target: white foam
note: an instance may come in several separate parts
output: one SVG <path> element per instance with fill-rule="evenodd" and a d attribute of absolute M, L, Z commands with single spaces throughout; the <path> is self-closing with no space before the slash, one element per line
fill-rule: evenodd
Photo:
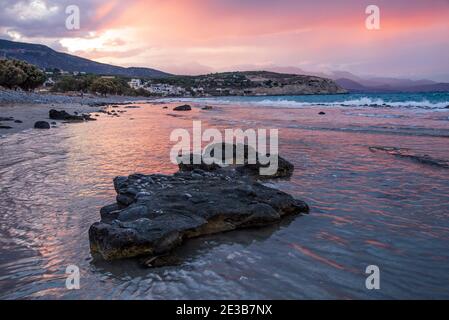
<path fill-rule="evenodd" d="M 364 106 L 381 107 L 417 108 L 434 109 L 441 109 L 445 108 L 449 105 L 449 101 L 437 102 L 430 102 L 429 100 L 393 102 L 384 100 L 380 98 L 361 97 L 357 99 L 353 99 L 341 101 L 325 102 L 302 102 L 286 99 L 271 99 L 269 98 L 261 100 L 252 100 L 244 98 L 240 100 L 236 99 L 229 99 L 225 98 L 174 98 L 162 99 L 162 101 L 169 102 L 173 102 L 178 101 L 208 104 L 221 104 L 226 105 L 230 104 L 263 106 L 289 108 L 297 108 L 315 106 L 349 106 L 360 107 Z"/>

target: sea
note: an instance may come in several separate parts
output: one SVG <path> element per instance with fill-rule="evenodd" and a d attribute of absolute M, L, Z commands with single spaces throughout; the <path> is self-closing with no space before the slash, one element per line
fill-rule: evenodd
<path fill-rule="evenodd" d="M 65 124 L 61 123 L 49 130 L 30 130 L 0 136 L 0 299 L 449 299 L 449 93 L 429 93 L 419 94 L 397 93 L 393 94 L 366 94 L 193 98 L 174 98 L 139 102 L 140 108 L 125 109 L 118 118 L 99 113 L 98 121 Z M 296 170 L 290 179 L 261 182 L 308 202 L 311 209 L 309 215 L 287 217 L 277 224 L 261 228 L 234 231 L 188 240 L 174 252 L 182 262 L 178 265 L 151 269 L 142 267 L 137 258 L 108 262 L 91 256 L 89 248 L 88 231 L 90 225 L 100 219 L 100 207 L 116 202 L 112 179 L 118 175 L 162 173 L 170 174 L 178 170 L 169 160 L 171 147 L 170 132 L 181 127 L 191 131 L 193 121 L 201 121 L 205 128 L 228 129 L 271 128 L 279 130 L 280 155 L 294 164 Z M 80 272 L 80 289 L 71 290 L 66 287 L 68 266 L 77 266 Z M 176 112 L 172 108 L 182 103 L 192 104 L 192 111 Z M 373 269 L 378 285 L 373 288 Z M 201 110 L 206 105 L 211 105 L 213 110 Z"/>

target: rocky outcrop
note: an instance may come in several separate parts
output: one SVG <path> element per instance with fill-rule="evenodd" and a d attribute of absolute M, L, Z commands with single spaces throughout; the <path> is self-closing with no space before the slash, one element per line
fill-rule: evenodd
<path fill-rule="evenodd" d="M 253 168 L 244 165 L 223 168 L 217 167 L 204 167 L 205 170 L 195 167 L 182 167 L 180 171 L 172 175 L 154 174 L 150 175 L 134 174 L 127 177 L 115 177 L 114 186 L 117 193 L 116 203 L 101 208 L 101 221 L 94 223 L 89 230 L 91 252 L 108 260 L 140 256 L 149 256 L 147 265 L 158 265 L 154 258 L 163 256 L 189 238 L 242 228 L 257 227 L 277 222 L 285 215 L 308 213 L 309 209 L 305 202 L 295 199 L 286 193 L 259 183 L 251 173 Z M 285 168 L 273 176 L 288 176 L 285 172 L 293 170 L 293 166 L 283 159 Z"/>
<path fill-rule="evenodd" d="M 75 121 L 82 121 L 86 120 L 87 121 L 92 121 L 97 119 L 92 118 L 89 114 L 77 115 L 72 115 L 63 110 L 57 111 L 59 110 L 51 109 L 49 112 L 49 118 L 53 120 Z"/>
<path fill-rule="evenodd" d="M 283 215 L 307 213 L 308 209 L 306 204 L 281 191 L 263 185 L 247 177 L 237 173 L 208 172 L 196 169 L 188 172 L 179 172 L 173 175 L 149 175 L 135 174 L 128 177 L 118 177 L 114 179 L 114 185 L 117 193 L 116 204 L 105 207 L 101 210 L 101 221 L 93 224 L 89 231 L 91 251 L 99 254 L 107 260 L 147 255 L 156 256 L 163 254 L 178 246 L 186 239 L 203 235 L 249 227 L 261 226 L 279 221 Z"/>

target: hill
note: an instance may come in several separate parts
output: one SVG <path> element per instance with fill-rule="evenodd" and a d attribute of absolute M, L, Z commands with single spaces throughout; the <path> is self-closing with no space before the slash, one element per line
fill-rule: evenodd
<path fill-rule="evenodd" d="M 149 68 L 139 68 L 133 67 L 127 68 L 96 62 L 91 60 L 56 51 L 44 45 L 18 42 L 0 39 L 0 58 L 6 58 L 22 60 L 37 66 L 43 69 L 51 69 L 55 68 L 70 72 L 83 72 L 95 74 L 147 78 L 160 78 L 170 76 L 170 74 L 157 70 Z"/>
<path fill-rule="evenodd" d="M 411 82 L 410 85 L 402 85 L 400 86 L 392 84 L 388 85 L 387 84 L 379 85 L 365 85 L 353 80 L 345 78 L 341 78 L 334 81 L 339 85 L 350 92 L 357 93 L 362 93 L 373 92 L 382 93 L 405 92 L 411 93 L 416 92 L 449 92 L 449 83 L 430 83 L 426 84 L 423 80 L 423 83 L 418 85 L 415 83 Z"/>
<path fill-rule="evenodd" d="M 314 94 L 332 94 L 347 93 L 347 91 L 330 79 L 315 76 L 279 73 L 264 71 L 241 71 L 237 72 L 232 72 L 216 73 L 198 76 L 177 76 L 159 80 L 163 83 L 188 89 L 192 95 L 196 96 L 253 95 L 291 95 Z"/>

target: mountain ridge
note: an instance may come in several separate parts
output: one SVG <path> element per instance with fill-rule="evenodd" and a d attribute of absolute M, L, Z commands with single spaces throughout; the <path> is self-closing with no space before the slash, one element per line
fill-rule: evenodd
<path fill-rule="evenodd" d="M 367 86 L 360 83 L 351 79 L 345 78 L 341 78 L 334 81 L 341 87 L 351 92 L 358 93 L 365 93 L 374 92 L 381 93 L 404 92 L 410 93 L 417 92 L 449 92 L 449 83 L 440 83 L 436 82 L 427 84 L 424 83 L 419 85 L 402 86 L 386 85 L 387 84 L 379 85 Z"/>
<path fill-rule="evenodd" d="M 45 45 L 12 41 L 8 40 L 0 39 L 0 57 L 14 59 L 22 60 L 35 65 L 43 69 L 51 69 L 55 68 L 70 72 L 83 72 L 104 75 L 109 75 L 133 77 L 152 78 L 160 78 L 172 76 L 171 74 L 151 68 L 137 67 L 122 67 L 98 62 L 66 53 L 56 51 Z"/>

